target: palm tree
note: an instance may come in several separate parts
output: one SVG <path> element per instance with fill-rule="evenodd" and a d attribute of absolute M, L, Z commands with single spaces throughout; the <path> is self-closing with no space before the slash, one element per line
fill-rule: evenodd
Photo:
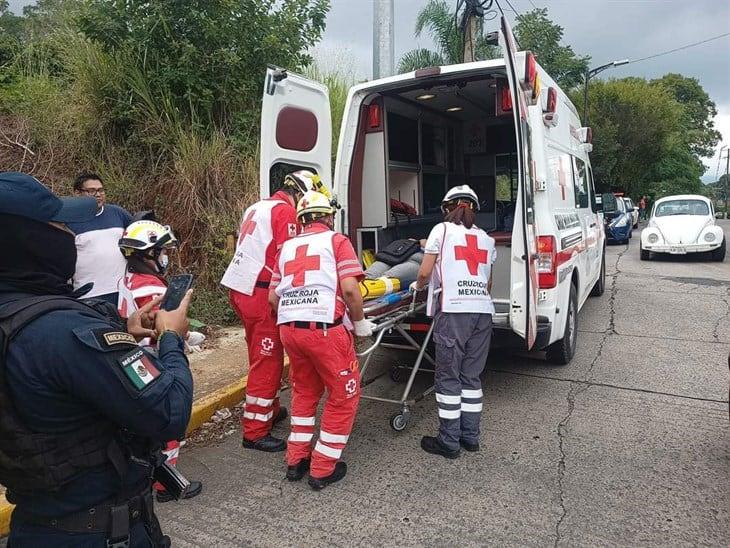
<path fill-rule="evenodd" d="M 456 14 L 450 10 L 445 0 L 430 0 L 418 14 L 415 29 L 415 36 L 419 37 L 423 31 L 427 30 L 437 47 L 437 52 L 422 48 L 412 50 L 404 54 L 398 65 L 398 73 L 407 72 L 431 66 L 450 64 L 455 64 L 463 62 L 464 38 L 458 27 Z M 478 18 L 478 29 L 476 42 L 475 55 L 476 59 L 485 59 L 494 58 L 497 53 L 497 49 L 487 44 L 482 32 L 483 26 L 483 20 Z"/>

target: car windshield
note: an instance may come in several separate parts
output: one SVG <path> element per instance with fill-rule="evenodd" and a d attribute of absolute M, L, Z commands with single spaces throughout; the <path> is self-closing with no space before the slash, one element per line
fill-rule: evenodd
<path fill-rule="evenodd" d="M 676 215 L 694 215 L 705 216 L 709 215 L 709 209 L 707 203 L 701 200 L 687 199 L 681 200 L 671 200 L 662 202 L 656 206 L 655 217 L 660 217 Z"/>

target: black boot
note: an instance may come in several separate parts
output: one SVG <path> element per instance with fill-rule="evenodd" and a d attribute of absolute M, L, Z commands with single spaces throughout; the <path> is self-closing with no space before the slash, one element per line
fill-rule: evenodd
<path fill-rule="evenodd" d="M 193 498 L 202 492 L 202 483 L 199 481 L 190 481 L 189 485 L 184 493 L 180 498 L 180 500 Z M 174 500 L 171 494 L 166 490 L 157 491 L 156 498 L 157 503 L 165 503 Z"/>
<path fill-rule="evenodd" d="M 341 461 L 336 463 L 334 471 L 328 476 L 321 478 L 315 478 L 310 475 L 308 482 L 312 489 L 318 491 L 323 489 L 328 485 L 339 481 L 345 477 L 347 470 L 347 464 Z"/>
<path fill-rule="evenodd" d="M 454 459 L 460 456 L 460 450 L 451 450 L 444 446 L 438 438 L 429 436 L 424 436 L 421 440 L 421 446 L 423 450 L 429 453 L 442 456 L 449 459 Z"/>
<path fill-rule="evenodd" d="M 468 442 L 464 439 L 460 439 L 460 444 L 462 448 L 469 452 L 476 452 L 480 451 L 480 446 L 479 442 L 473 443 Z"/>
<path fill-rule="evenodd" d="M 302 479 L 306 474 L 309 470 L 310 464 L 310 459 L 306 458 L 308 459 L 303 459 L 294 465 L 288 466 L 286 474 L 286 479 L 290 481 L 298 481 Z"/>
<path fill-rule="evenodd" d="M 273 421 L 273 425 L 275 425 L 281 422 L 286 419 L 289 415 L 288 411 L 286 407 L 280 407 L 279 411 Z"/>
<path fill-rule="evenodd" d="M 245 437 L 242 441 L 242 446 L 245 448 L 258 450 L 266 452 L 280 452 L 286 450 L 286 441 L 270 435 L 268 435 L 255 441 L 246 440 Z"/>

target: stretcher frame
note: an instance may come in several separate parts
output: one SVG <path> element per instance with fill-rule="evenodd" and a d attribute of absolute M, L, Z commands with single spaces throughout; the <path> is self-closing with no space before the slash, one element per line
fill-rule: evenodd
<path fill-rule="evenodd" d="M 365 375 L 376 349 L 381 348 L 388 348 L 418 352 L 413 367 L 401 365 L 393 365 L 390 370 L 390 378 L 396 382 L 400 381 L 402 371 L 410 369 L 410 373 L 400 399 L 385 398 L 371 395 L 361 394 L 361 399 L 378 402 L 399 405 L 401 410 L 390 417 L 390 426 L 396 431 L 402 431 L 407 427 L 411 413 L 411 408 L 422 399 L 435 391 L 435 384 L 431 384 L 428 388 L 415 395 L 411 394 L 416 375 L 420 372 L 434 373 L 436 369 L 421 369 L 424 358 L 435 368 L 436 363 L 433 357 L 428 353 L 427 348 L 432 336 L 434 322 L 430 324 L 422 343 L 420 344 L 403 328 L 402 324 L 405 320 L 413 317 L 417 314 L 423 312 L 426 307 L 427 302 L 417 302 L 415 293 L 410 302 L 404 301 L 404 305 L 378 315 L 366 318 L 376 323 L 373 333 L 377 335 L 374 342 L 367 350 L 356 354 L 359 359 L 365 358 L 360 370 L 361 382 L 361 388 L 367 387 L 385 374 L 378 375 L 365 382 Z M 408 344 L 383 343 L 384 334 L 394 331 L 401 335 Z"/>

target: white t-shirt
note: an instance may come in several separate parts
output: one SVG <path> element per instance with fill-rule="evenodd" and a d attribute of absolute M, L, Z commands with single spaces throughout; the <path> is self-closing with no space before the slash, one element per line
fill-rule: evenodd
<path fill-rule="evenodd" d="M 125 275 L 126 261 L 119 248 L 118 243 L 125 229 L 131 222 L 131 215 L 121 207 L 107 204 L 91 221 L 66 224 L 76 235 L 75 241 L 77 250 L 76 270 L 73 280 L 74 289 L 78 289 L 88 283 L 93 283 L 93 289 L 83 297 L 92 297 L 118 292 L 118 281 Z"/>

